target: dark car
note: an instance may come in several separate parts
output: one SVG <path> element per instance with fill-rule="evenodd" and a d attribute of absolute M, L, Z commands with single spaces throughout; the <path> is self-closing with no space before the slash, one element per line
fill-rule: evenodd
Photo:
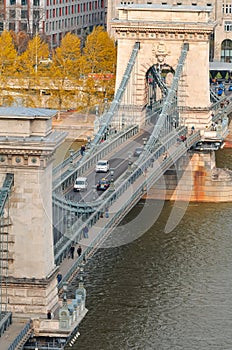
<path fill-rule="evenodd" d="M 232 86 L 231 84 L 228 88 L 228 91 L 232 91 Z"/>
<path fill-rule="evenodd" d="M 98 181 L 98 183 L 96 187 L 97 190 L 100 190 L 104 191 L 108 189 L 110 185 L 110 181 L 105 178 L 102 178 L 102 179 Z"/>
<path fill-rule="evenodd" d="M 139 157 L 143 151 L 143 147 L 137 147 L 134 152 L 134 157 Z"/>

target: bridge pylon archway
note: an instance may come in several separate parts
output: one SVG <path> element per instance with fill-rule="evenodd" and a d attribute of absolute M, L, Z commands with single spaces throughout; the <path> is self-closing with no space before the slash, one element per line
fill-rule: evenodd
<path fill-rule="evenodd" d="M 183 125 L 187 125 L 190 129 L 194 124 L 195 129 L 203 129 L 210 124 L 211 119 L 210 106 L 209 67 L 209 47 L 210 35 L 213 30 L 214 24 L 210 20 L 211 7 L 188 6 L 149 5 L 139 5 L 133 4 L 129 6 L 119 6 L 119 18 L 112 21 L 112 27 L 114 30 L 118 45 L 117 71 L 116 78 L 116 89 L 119 87 L 135 42 L 140 42 L 140 49 L 121 104 L 124 106 L 134 106 L 135 113 L 133 117 L 139 125 L 144 123 L 149 97 L 149 85 L 147 82 L 147 73 L 152 65 L 161 68 L 165 66 L 172 67 L 175 72 L 184 42 L 189 44 L 189 49 L 178 85 L 177 100 L 179 115 L 179 119 Z"/>

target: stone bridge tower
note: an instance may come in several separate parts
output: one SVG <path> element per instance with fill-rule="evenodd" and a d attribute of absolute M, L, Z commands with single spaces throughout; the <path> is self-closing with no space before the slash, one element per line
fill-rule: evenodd
<path fill-rule="evenodd" d="M 46 314 L 48 309 L 52 309 L 56 305 L 58 298 L 56 272 L 57 268 L 54 263 L 52 213 L 52 165 L 56 148 L 64 141 L 65 133 L 52 132 L 52 119 L 56 114 L 55 110 L 21 108 L 0 108 L 0 181 L 1 187 L 7 173 L 12 173 L 14 177 L 14 183 L 10 197 L 9 204 L 8 231 L 9 235 L 6 256 L 8 269 L 7 274 L 7 289 L 2 288 L 2 294 L 7 293 L 7 309 L 15 314 L 36 315 Z M 1 300 L 6 299 L 3 294 Z"/>
<path fill-rule="evenodd" d="M 119 86 L 131 54 L 134 43 L 139 41 L 140 47 L 133 72 L 133 76 L 130 79 L 124 99 L 123 103 L 134 107 L 138 112 L 139 123 L 142 124 L 145 113 L 147 102 L 148 84 L 146 78 L 147 73 L 151 66 L 161 67 L 165 65 L 169 67 L 175 72 L 183 43 L 189 43 L 189 49 L 183 69 L 182 75 L 179 82 L 177 95 L 179 110 L 179 119 L 181 123 L 190 126 L 194 125 L 196 129 L 201 129 L 210 123 L 211 116 L 209 109 L 210 103 L 209 80 L 209 36 L 213 29 L 214 25 L 210 20 L 211 7 L 207 7 L 176 5 L 171 6 L 167 5 L 148 4 L 146 5 L 132 4 L 127 6 L 119 5 L 119 18 L 112 20 L 111 25 L 116 37 L 118 45 L 118 50 L 116 84 L 116 88 Z M 166 82 L 169 86 L 173 77 L 170 78 Z"/>

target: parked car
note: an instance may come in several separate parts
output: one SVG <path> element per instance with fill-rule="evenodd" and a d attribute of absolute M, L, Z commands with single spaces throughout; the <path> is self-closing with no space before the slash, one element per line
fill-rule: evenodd
<path fill-rule="evenodd" d="M 228 88 L 228 91 L 232 91 L 232 86 L 231 84 Z"/>
<path fill-rule="evenodd" d="M 95 171 L 98 172 L 105 172 L 105 173 L 109 171 L 109 164 L 108 160 L 99 160 L 96 165 Z"/>
<path fill-rule="evenodd" d="M 104 191 L 108 189 L 110 185 L 110 181 L 108 179 L 104 178 L 102 178 L 102 179 L 98 181 L 96 188 L 97 190 L 101 190 Z"/>
<path fill-rule="evenodd" d="M 143 151 L 143 147 L 137 147 L 134 152 L 134 157 L 139 157 Z"/>
<path fill-rule="evenodd" d="M 83 191 L 87 190 L 88 185 L 87 178 L 85 177 L 79 177 L 75 180 L 74 185 L 74 186 L 73 190 L 76 191 Z"/>

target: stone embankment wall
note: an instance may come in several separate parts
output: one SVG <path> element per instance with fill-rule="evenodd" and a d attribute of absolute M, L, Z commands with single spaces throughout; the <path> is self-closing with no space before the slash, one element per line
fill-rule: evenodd
<path fill-rule="evenodd" d="M 227 169 L 222 169 L 216 168 L 214 151 L 209 152 L 200 153 L 192 153 L 182 159 L 177 165 L 177 169 L 170 169 L 150 190 L 146 198 L 151 199 L 156 199 L 177 200 L 193 202 L 232 202 L 232 171 Z"/>

